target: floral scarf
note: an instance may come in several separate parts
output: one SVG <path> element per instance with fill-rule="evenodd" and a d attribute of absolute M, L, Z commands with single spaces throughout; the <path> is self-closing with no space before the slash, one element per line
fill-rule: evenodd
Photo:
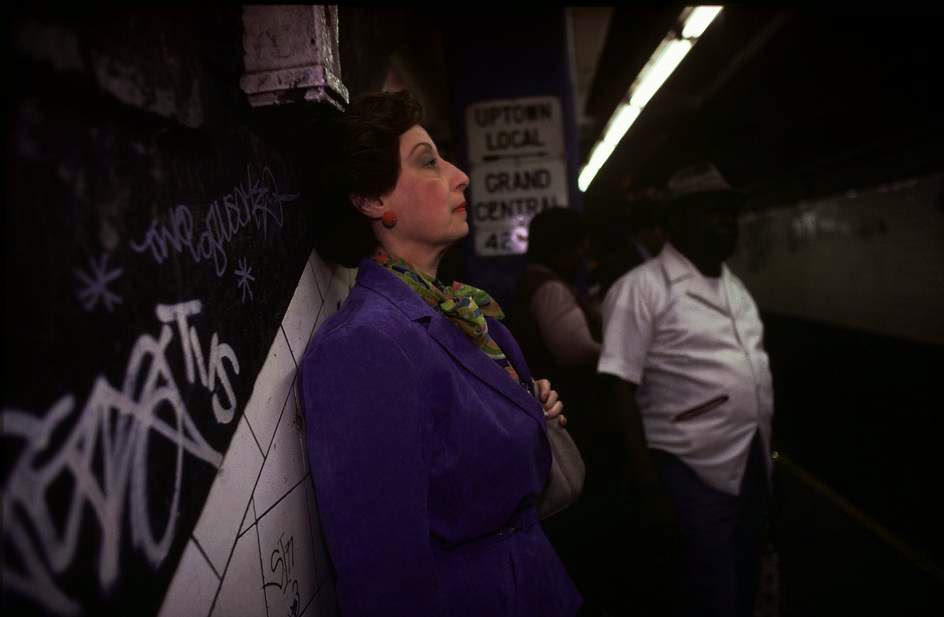
<path fill-rule="evenodd" d="M 487 292 L 472 286 L 456 282 L 448 286 L 420 271 L 411 264 L 399 258 L 393 258 L 379 247 L 373 258 L 375 262 L 389 270 L 412 289 L 429 305 L 447 318 L 526 390 L 530 391 L 530 385 L 524 383 L 501 349 L 488 332 L 486 316 L 500 320 L 504 318 L 504 313 L 496 302 Z"/>

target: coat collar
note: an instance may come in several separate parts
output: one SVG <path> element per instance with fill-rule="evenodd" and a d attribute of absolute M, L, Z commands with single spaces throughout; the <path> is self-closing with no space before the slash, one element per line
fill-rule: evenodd
<path fill-rule="evenodd" d="M 731 310 L 729 299 L 720 295 L 707 281 L 705 276 L 680 252 L 671 243 L 666 242 L 658 257 L 664 275 L 669 284 L 673 285 L 684 282 L 685 286 L 685 292 L 699 301 L 724 314 L 729 315 Z M 731 275 L 726 265 L 722 263 L 721 270 L 721 292 L 726 295 L 731 281 Z"/>
<path fill-rule="evenodd" d="M 484 353 L 460 330 L 445 317 L 430 306 L 413 290 L 386 269 L 368 258 L 361 261 L 358 267 L 357 284 L 370 289 L 383 296 L 413 321 L 428 320 L 428 334 L 441 345 L 449 355 L 481 381 L 503 395 L 532 416 L 536 401 L 495 362 Z"/>
<path fill-rule="evenodd" d="M 411 320 L 416 321 L 424 318 L 431 318 L 439 314 L 431 307 L 415 292 L 393 274 L 386 269 L 369 258 L 365 258 L 359 263 L 356 283 L 372 290 L 385 297 Z"/>

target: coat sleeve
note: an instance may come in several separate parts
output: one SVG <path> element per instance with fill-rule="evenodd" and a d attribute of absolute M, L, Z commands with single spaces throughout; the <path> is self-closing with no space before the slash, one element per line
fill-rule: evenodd
<path fill-rule="evenodd" d="M 422 416 L 420 386 L 415 367 L 400 345 L 378 327 L 347 327 L 332 332 L 306 355 L 300 368 L 301 391 L 306 417 L 307 444 L 320 517 L 329 553 L 335 567 L 337 599 L 341 614 L 351 616 L 444 615 L 431 546 L 427 505 L 429 454 L 426 421 Z"/>

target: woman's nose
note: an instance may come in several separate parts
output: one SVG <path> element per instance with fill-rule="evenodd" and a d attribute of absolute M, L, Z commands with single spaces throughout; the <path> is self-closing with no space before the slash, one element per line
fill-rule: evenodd
<path fill-rule="evenodd" d="M 457 167 L 453 165 L 456 173 L 456 179 L 455 190 L 462 191 L 468 186 L 470 180 L 468 176 L 462 170 Z"/>

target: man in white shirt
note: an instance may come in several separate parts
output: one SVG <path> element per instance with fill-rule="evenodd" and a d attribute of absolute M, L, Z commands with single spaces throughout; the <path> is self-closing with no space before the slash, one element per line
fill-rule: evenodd
<path fill-rule="evenodd" d="M 615 281 L 603 303 L 604 337 L 598 372 L 608 375 L 624 420 L 630 458 L 630 471 L 645 529 L 679 530 L 684 615 L 746 616 L 751 615 L 757 567 L 768 510 L 769 452 L 773 402 L 769 362 L 762 345 L 763 328 L 756 307 L 747 290 L 722 262 L 733 254 L 737 239 L 737 212 L 744 198 L 727 184 L 713 165 L 701 165 L 682 170 L 668 182 L 672 201 L 665 216 L 668 241 L 659 255 Z"/>

